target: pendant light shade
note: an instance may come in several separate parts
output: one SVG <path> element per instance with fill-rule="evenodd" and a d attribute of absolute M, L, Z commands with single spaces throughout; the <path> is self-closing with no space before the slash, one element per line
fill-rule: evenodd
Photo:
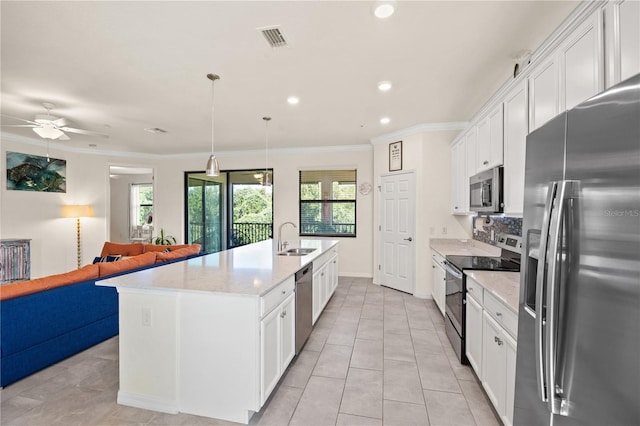
<path fill-rule="evenodd" d="M 214 91 L 215 81 L 221 78 L 215 74 L 207 74 L 207 78 L 211 81 L 211 153 L 207 162 L 206 167 L 206 172 L 205 172 L 207 176 L 218 176 L 220 173 L 220 169 L 219 164 L 216 157 L 214 153 Z"/>
<path fill-rule="evenodd" d="M 263 180 L 262 185 L 269 188 L 272 184 L 270 175 L 268 169 L 268 124 L 272 117 L 262 117 L 265 122 L 265 168 Z"/>

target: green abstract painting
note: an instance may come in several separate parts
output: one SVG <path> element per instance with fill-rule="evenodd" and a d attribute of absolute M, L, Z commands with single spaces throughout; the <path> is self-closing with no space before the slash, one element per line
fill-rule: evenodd
<path fill-rule="evenodd" d="M 66 160 L 57 159 L 20 153 L 11 152 L 7 152 L 6 164 L 7 168 L 7 189 L 13 190 L 66 193 Z"/>

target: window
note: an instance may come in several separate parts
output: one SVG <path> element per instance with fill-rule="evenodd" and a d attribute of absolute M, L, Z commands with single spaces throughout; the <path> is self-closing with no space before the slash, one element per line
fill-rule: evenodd
<path fill-rule="evenodd" d="M 130 210 L 131 238 L 138 239 L 150 240 L 153 229 L 152 225 L 153 221 L 153 185 L 150 183 L 142 184 L 131 184 Z"/>
<path fill-rule="evenodd" d="M 356 237 L 356 170 L 313 170 L 311 171 L 300 171 L 300 236 L 341 236 Z"/>

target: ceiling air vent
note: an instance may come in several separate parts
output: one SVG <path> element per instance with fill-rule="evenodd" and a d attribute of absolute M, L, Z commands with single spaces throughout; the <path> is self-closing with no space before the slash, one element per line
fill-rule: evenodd
<path fill-rule="evenodd" d="M 261 32 L 271 47 L 275 48 L 284 47 L 288 47 L 288 44 L 283 35 L 279 27 L 265 27 L 263 28 L 258 28 L 258 31 Z"/>

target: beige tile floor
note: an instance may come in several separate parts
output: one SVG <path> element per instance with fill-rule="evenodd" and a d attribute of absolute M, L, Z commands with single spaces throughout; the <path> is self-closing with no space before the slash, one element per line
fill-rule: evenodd
<path fill-rule="evenodd" d="M 294 361 L 267 403 L 250 421 L 255 425 L 499 425 L 487 399 L 470 368 L 459 364 L 445 335 L 443 319 L 432 300 L 421 300 L 406 294 L 372 284 L 370 279 L 340 278 L 339 286 L 316 325 L 304 349 Z M 184 414 L 172 415 L 117 405 L 116 396 L 118 385 L 118 341 L 116 337 L 1 390 L 0 425 L 229 425 L 233 423 Z"/>

